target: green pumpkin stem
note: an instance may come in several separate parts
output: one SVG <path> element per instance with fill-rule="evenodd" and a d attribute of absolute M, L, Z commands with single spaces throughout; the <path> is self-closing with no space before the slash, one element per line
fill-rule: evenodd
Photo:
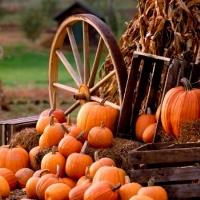
<path fill-rule="evenodd" d="M 85 132 L 86 131 L 82 131 L 76 138 L 76 140 L 79 140 L 84 136 Z"/>
<path fill-rule="evenodd" d="M 121 186 L 121 184 L 119 182 L 118 184 L 114 186 L 110 189 L 112 189 L 112 191 L 114 191 L 120 188 Z"/>
<path fill-rule="evenodd" d="M 191 84 L 188 79 L 187 80 L 184 76 L 180 81 L 184 86 L 185 90 L 188 91 L 192 90 L 193 89 Z"/>
<path fill-rule="evenodd" d="M 70 132 L 68 128 L 63 124 L 61 124 L 62 129 L 64 130 L 66 134 L 69 134 Z"/>
<path fill-rule="evenodd" d="M 155 181 L 155 177 L 151 177 L 153 178 L 150 178 L 148 182 L 148 186 L 154 186 Z"/>
<path fill-rule="evenodd" d="M 87 139 L 84 143 L 80 152 L 81 154 L 85 154 L 85 153 L 86 148 L 88 143 Z"/>

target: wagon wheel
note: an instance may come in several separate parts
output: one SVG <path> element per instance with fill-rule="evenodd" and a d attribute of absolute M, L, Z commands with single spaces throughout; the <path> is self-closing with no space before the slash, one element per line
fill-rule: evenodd
<path fill-rule="evenodd" d="M 120 110 L 120 107 L 125 89 L 125 86 L 127 78 L 127 74 L 126 67 L 119 48 L 116 41 L 113 36 L 111 32 L 104 22 L 95 16 L 88 14 L 82 14 L 80 15 L 74 15 L 65 19 L 58 29 L 55 35 L 51 48 L 50 56 L 49 61 L 49 70 L 48 74 L 49 80 L 49 97 L 51 108 L 53 105 L 53 97 L 55 93 L 57 94 L 60 89 L 67 91 L 72 93 L 75 101 L 65 112 L 66 115 L 70 113 L 74 110 L 80 105 L 88 101 L 95 101 L 100 102 L 102 99 L 97 91 L 101 88 L 102 84 L 108 81 L 111 77 L 115 75 L 117 80 L 119 97 L 119 105 L 115 104 L 108 100 L 105 104 L 110 105 Z M 113 63 L 113 70 L 98 82 L 96 84 L 95 82 L 97 78 L 96 76 L 100 67 L 100 60 L 103 54 L 103 48 L 106 48 L 110 56 Z M 89 29 L 92 27 L 97 33 L 98 37 L 98 44 L 95 52 L 95 56 L 93 64 L 90 68 L 90 56 L 89 43 L 90 45 Z M 60 61 L 72 78 L 76 86 L 74 87 L 68 86 L 58 81 L 59 75 L 58 70 Z M 76 23 L 82 23 L 82 36 L 83 46 L 81 51 L 78 47 L 73 30 Z M 74 58 L 75 64 L 77 66 L 72 66 L 69 60 L 64 54 L 64 42 L 68 38 Z M 60 104 L 57 97 L 57 108 Z M 83 57 L 81 60 L 81 54 L 79 53 L 83 53 Z"/>

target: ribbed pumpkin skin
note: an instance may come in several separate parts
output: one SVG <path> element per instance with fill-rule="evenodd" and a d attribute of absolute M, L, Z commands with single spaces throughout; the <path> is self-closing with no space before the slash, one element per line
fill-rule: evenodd
<path fill-rule="evenodd" d="M 112 190 L 113 185 L 114 186 L 111 182 L 107 181 L 102 181 L 97 183 L 96 183 L 89 187 L 85 192 L 84 196 L 84 200 L 117 200 L 118 198 L 118 192 L 114 190 Z"/>
<path fill-rule="evenodd" d="M 154 136 L 156 129 L 157 123 L 152 123 L 154 124 L 149 125 L 144 131 L 142 135 L 142 136 L 144 143 L 152 143 L 154 138 Z"/>
<path fill-rule="evenodd" d="M 26 150 L 20 147 L 10 148 L 9 145 L 4 145 L 0 147 L 0 168 L 7 168 L 14 172 L 15 173 L 20 169 L 22 168 L 29 167 L 29 156 Z M 13 159 L 14 158 L 16 159 Z"/>
<path fill-rule="evenodd" d="M 4 177 L 0 176 L 0 193 L 2 198 L 6 198 L 9 197 L 10 193 L 10 188 L 8 183 Z"/>
<path fill-rule="evenodd" d="M 15 175 L 14 172 L 9 169 L 5 168 L 0 168 L 0 176 L 4 177 L 7 181 L 10 187 L 10 190 L 12 190 L 16 188 L 17 184 L 17 180 Z"/>
<path fill-rule="evenodd" d="M 182 86 L 178 86 L 178 87 L 170 89 L 166 94 L 164 98 L 161 110 L 161 120 L 163 128 L 168 134 L 173 134 L 177 137 L 181 136 L 180 135 L 180 126 L 182 122 L 187 121 L 198 119 L 200 116 L 200 102 L 199 104 L 200 96 L 200 90 L 198 89 L 187 90 Z"/>
<path fill-rule="evenodd" d="M 168 200 L 168 197 L 166 191 L 164 190 L 165 189 L 159 186 L 146 186 L 148 187 L 143 187 L 139 190 L 137 194 L 140 195 L 145 195 L 150 197 L 154 200 Z"/>
<path fill-rule="evenodd" d="M 115 133 L 118 119 L 119 113 L 116 109 L 110 106 L 106 105 L 100 105 L 99 103 L 95 102 L 88 102 L 84 104 L 79 111 L 77 117 L 77 127 L 78 127 L 85 131 L 85 135 L 82 137 L 86 140 L 89 132 L 93 127 L 98 126 L 101 124 L 101 121 L 104 121 L 105 125 L 105 127 L 109 128 L 112 132 L 113 133 Z"/>
<path fill-rule="evenodd" d="M 129 200 L 155 200 L 150 197 L 145 195 L 144 195 L 134 195 L 136 196 L 132 196 Z"/>
<path fill-rule="evenodd" d="M 126 172 L 122 169 L 117 167 L 111 166 L 112 167 L 108 166 L 104 166 L 99 169 L 98 169 L 93 178 L 93 184 L 94 184 L 100 181 L 108 181 L 115 185 L 117 185 L 119 182 L 122 186 L 123 185 L 125 184 L 125 180 Z"/>
<path fill-rule="evenodd" d="M 46 189 L 45 194 L 45 200 L 66 200 L 70 199 L 67 197 L 69 197 L 69 193 L 71 189 L 69 186 L 63 183 L 57 183 L 52 185 L 51 185 Z"/>

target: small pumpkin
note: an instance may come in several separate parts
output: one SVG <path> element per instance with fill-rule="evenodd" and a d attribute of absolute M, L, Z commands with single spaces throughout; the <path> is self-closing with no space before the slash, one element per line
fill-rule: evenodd
<path fill-rule="evenodd" d="M 76 186 L 81 185 L 87 183 L 92 183 L 92 177 L 89 172 L 89 168 L 91 168 L 87 166 L 85 171 L 85 175 L 80 177 L 77 181 Z"/>
<path fill-rule="evenodd" d="M 155 179 L 156 178 L 152 178 L 148 181 L 148 185 L 147 187 L 143 187 L 140 189 L 139 189 L 137 194 L 140 195 L 145 195 L 150 197 L 154 200 L 168 200 L 168 196 L 167 193 L 164 188 L 160 186 L 156 186 L 154 185 Z"/>
<path fill-rule="evenodd" d="M 143 114 L 142 114 L 137 118 L 135 126 L 135 132 L 136 138 L 140 141 L 142 141 L 142 136 L 145 129 L 151 124 L 156 123 L 156 118 L 154 114 L 152 114 L 151 110 L 148 106 L 147 111 L 147 113 Z"/>
<path fill-rule="evenodd" d="M 15 174 L 17 181 L 18 188 L 23 189 L 21 188 L 25 188 L 27 181 L 33 176 L 34 172 L 32 169 L 28 168 L 22 168 L 18 170 Z"/>
<path fill-rule="evenodd" d="M 121 185 L 119 184 L 115 185 L 112 183 L 108 181 L 101 181 L 94 184 L 93 184 L 85 191 L 84 196 L 84 200 L 104 200 L 102 199 L 111 200 L 118 200 L 118 196 L 119 196 L 117 191 Z"/>
<path fill-rule="evenodd" d="M 8 183 L 10 187 L 10 190 L 12 190 L 16 188 L 17 184 L 17 180 L 14 172 L 7 168 L 0 168 L 0 176 L 4 177 Z"/>
<path fill-rule="evenodd" d="M 59 165 L 59 170 L 60 172 L 59 177 L 63 177 L 65 172 L 65 165 L 66 159 L 61 153 L 57 151 L 55 146 L 53 147 L 52 148 L 51 152 L 48 153 L 44 155 L 44 156 L 41 161 L 41 169 L 49 169 L 50 173 L 56 174 L 57 170 L 57 165 Z"/>
<path fill-rule="evenodd" d="M 130 182 L 130 180 L 129 176 L 125 176 L 125 184 L 120 187 L 118 193 L 119 191 L 120 200 L 129 200 L 133 195 L 137 195 L 137 191 L 138 192 L 141 187 L 142 189 L 142 185 L 141 185 L 138 183 L 134 182 Z"/>
<path fill-rule="evenodd" d="M 70 188 L 74 188 L 76 185 L 77 181 L 74 179 L 72 179 L 68 177 L 63 177 L 62 179 L 63 183 L 67 184 Z"/>
<path fill-rule="evenodd" d="M 154 139 L 156 129 L 157 125 L 157 123 L 152 123 L 154 124 L 150 124 L 144 131 L 142 135 L 143 142 L 146 143 L 152 143 Z"/>
<path fill-rule="evenodd" d="M 200 118 L 200 106 L 199 102 L 200 96 L 200 89 L 192 88 L 192 86 L 189 81 L 185 78 L 182 78 L 181 81 L 182 82 L 184 86 L 180 86 L 172 88 L 165 94 L 162 105 L 161 112 L 161 120 L 163 128 L 164 129 L 166 133 L 174 135 L 177 137 L 181 136 L 180 135 L 180 128 L 181 124 L 187 121 L 191 121 Z"/>
<path fill-rule="evenodd" d="M 103 166 L 116 166 L 116 164 L 114 160 L 110 158 L 107 157 L 99 158 L 98 153 L 98 151 L 95 151 L 94 154 L 94 158 L 95 162 L 93 162 L 89 169 L 89 172 L 90 176 L 94 177 L 94 176 L 98 169 L 102 167 Z"/>
<path fill-rule="evenodd" d="M 95 102 L 88 102 L 84 104 L 83 104 L 78 113 L 77 118 L 77 127 L 78 127 L 85 131 L 84 141 L 85 139 L 86 141 L 89 132 L 93 127 L 98 126 L 102 122 L 100 121 L 104 121 L 106 127 L 110 129 L 112 133 L 115 133 L 117 125 L 119 114 L 118 110 L 109 105 L 105 105 L 106 97 L 105 99 L 100 102 L 101 103 Z"/>
<path fill-rule="evenodd" d="M 0 176 L 0 195 L 4 200 L 4 198 L 8 198 L 10 194 L 10 188 L 8 183 L 4 177 L 2 176 Z"/>
<path fill-rule="evenodd" d="M 85 173 L 86 167 L 91 166 L 91 165 L 93 162 L 93 160 L 91 156 L 85 154 L 85 150 L 87 146 L 87 141 L 85 141 L 85 142 L 80 152 L 81 153 L 73 153 L 69 155 L 66 161 L 65 167 L 65 171 L 68 177 L 75 179 L 79 179 L 80 177 L 85 175 Z"/>
<path fill-rule="evenodd" d="M 51 117 L 50 124 L 46 126 L 43 132 L 43 133 L 39 139 L 39 144 L 40 148 L 49 147 L 57 146 L 60 141 L 64 136 L 65 133 L 60 123 L 54 123 L 54 116 L 52 115 Z"/>
<path fill-rule="evenodd" d="M 31 168 L 36 171 L 37 170 L 39 170 L 39 168 L 37 164 L 36 165 L 35 156 L 39 153 L 40 149 L 40 146 L 39 145 L 34 147 L 29 151 L 29 156 L 30 164 Z"/>
<path fill-rule="evenodd" d="M 136 195 L 132 196 L 129 200 L 155 200 L 150 197 L 146 195 Z"/>
<path fill-rule="evenodd" d="M 69 186 L 64 183 L 56 183 L 51 185 L 46 189 L 45 194 L 45 200 L 61 200 L 65 199 L 65 200 L 69 199 L 69 193 L 71 189 Z"/>
<path fill-rule="evenodd" d="M 102 121 L 100 125 L 101 126 L 96 126 L 92 128 L 89 132 L 88 137 L 88 142 L 91 147 L 98 148 L 107 148 L 111 146 L 113 142 L 113 134 L 109 128 L 105 127 L 105 125 L 103 121 Z"/>

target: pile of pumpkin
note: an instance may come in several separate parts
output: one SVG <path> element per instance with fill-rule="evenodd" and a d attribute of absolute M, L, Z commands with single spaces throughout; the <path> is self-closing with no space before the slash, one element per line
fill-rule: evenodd
<path fill-rule="evenodd" d="M 41 113 L 36 125 L 36 130 L 40 135 L 39 140 L 39 144 L 33 148 L 28 152 L 21 146 L 4 145 L 0 147 L 0 193 L 2 198 L 7 198 L 12 190 L 16 188 L 24 189 L 28 199 L 41 199 L 52 200 L 67 199 L 74 200 L 82 199 L 86 200 L 107 199 L 120 199 L 124 200 L 144 199 L 163 200 L 167 199 L 167 193 L 162 187 L 151 184 L 147 187 L 135 182 L 130 182 L 129 178 L 124 170 L 118 167 L 113 159 L 106 157 L 98 158 L 98 149 L 111 147 L 114 138 L 113 136 L 118 118 L 119 113 L 116 109 L 108 105 L 104 105 L 104 100 L 100 103 L 94 102 L 88 102 L 82 106 L 77 116 L 77 123 L 75 124 L 68 120 L 62 110 L 54 108 L 45 110 Z M 35 160 L 34 158 L 40 149 L 46 147 L 53 149 L 42 157 L 40 169 L 36 171 Z M 85 149 L 89 143 L 91 147 L 96 148 L 94 158 L 89 155 L 85 154 Z"/>

